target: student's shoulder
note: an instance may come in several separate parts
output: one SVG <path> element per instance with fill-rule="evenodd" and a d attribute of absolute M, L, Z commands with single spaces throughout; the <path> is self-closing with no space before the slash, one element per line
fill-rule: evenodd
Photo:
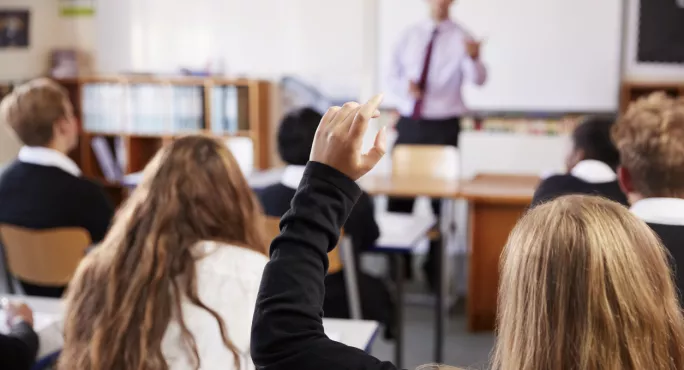
<path fill-rule="evenodd" d="M 266 255 L 244 247 L 230 244 L 212 241 L 201 241 L 195 247 L 200 256 L 198 263 L 202 266 L 202 270 L 208 273 L 228 276 L 249 277 L 260 277 L 269 259 Z"/>
<path fill-rule="evenodd" d="M 569 174 L 555 174 L 543 179 L 540 183 L 539 188 L 553 186 L 573 185 L 581 183 L 581 181 L 575 177 Z"/>

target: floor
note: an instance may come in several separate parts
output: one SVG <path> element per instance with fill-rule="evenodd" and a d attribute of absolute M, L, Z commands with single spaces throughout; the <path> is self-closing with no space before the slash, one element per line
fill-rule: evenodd
<path fill-rule="evenodd" d="M 446 332 L 444 352 L 445 356 L 444 364 L 453 366 L 463 369 L 488 369 L 489 361 L 489 356 L 494 344 L 494 333 L 469 333 L 466 329 L 466 319 L 461 302 L 450 317 L 449 326 Z M 417 366 L 432 362 L 434 349 L 434 338 L 433 334 L 434 322 L 434 309 L 426 306 L 408 305 L 405 311 L 405 337 L 404 368 L 414 370 Z M 371 354 L 384 361 L 394 361 L 394 343 L 386 341 L 380 335 L 372 347 Z"/>

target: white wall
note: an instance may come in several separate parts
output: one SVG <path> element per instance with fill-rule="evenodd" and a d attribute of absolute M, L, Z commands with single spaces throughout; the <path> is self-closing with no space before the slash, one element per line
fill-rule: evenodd
<path fill-rule="evenodd" d="M 93 50 L 95 43 L 93 18 L 64 18 L 59 16 L 58 7 L 58 2 L 53 0 L 0 0 L 0 8 L 30 9 L 30 38 L 29 49 L 0 49 L 0 81 L 9 80 L 20 80 L 32 78 L 47 73 L 49 66 L 49 59 L 50 51 L 57 48 L 77 48 L 88 51 Z"/>

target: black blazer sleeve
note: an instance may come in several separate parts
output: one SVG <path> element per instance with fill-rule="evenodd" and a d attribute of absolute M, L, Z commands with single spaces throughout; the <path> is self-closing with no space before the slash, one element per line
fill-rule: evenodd
<path fill-rule="evenodd" d="M 339 231 L 362 192 L 357 185 L 341 173 L 323 164 L 310 162 L 289 210 L 281 220 L 281 234 L 271 243 L 271 259 L 264 271 L 255 309 L 251 339 L 251 356 L 257 368 L 263 370 L 335 370 L 340 369 L 397 370 L 392 364 L 380 361 L 364 352 L 327 339 L 322 324 L 322 308 L 325 294 L 324 279 L 328 264 L 327 252 L 336 246 L 339 235 Z"/>
<path fill-rule="evenodd" d="M 0 335 L 0 361 L 3 369 L 22 370 L 29 370 L 33 364 L 38 351 L 39 341 L 37 335 L 30 325 L 23 322 L 12 327 L 11 335 Z"/>
<path fill-rule="evenodd" d="M 110 200 L 101 187 L 94 183 L 88 183 L 87 198 L 88 203 L 83 208 L 84 212 L 83 217 L 84 226 L 88 231 L 94 244 L 101 242 L 104 238 L 108 230 L 114 214 L 114 208 Z"/>
<path fill-rule="evenodd" d="M 373 200 L 365 191 L 359 198 L 344 226 L 345 233 L 351 236 L 354 246 L 357 251 L 361 251 L 370 249 L 374 247 L 375 243 L 380 236 L 380 231 L 375 218 L 375 214 Z"/>

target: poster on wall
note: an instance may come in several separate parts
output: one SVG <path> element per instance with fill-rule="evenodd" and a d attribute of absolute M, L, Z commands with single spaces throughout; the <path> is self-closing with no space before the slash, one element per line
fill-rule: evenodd
<path fill-rule="evenodd" d="M 665 63 L 671 63 L 684 64 L 684 0 L 640 0 L 638 48 L 637 56 L 638 62 Z"/>
<path fill-rule="evenodd" d="M 30 39 L 30 15 L 29 10 L 13 9 L 4 9 L 0 8 L 0 48 L 28 48 Z"/>
<path fill-rule="evenodd" d="M 93 16 L 95 13 L 95 0 L 59 0 L 60 15 L 66 17 L 89 16 Z"/>

